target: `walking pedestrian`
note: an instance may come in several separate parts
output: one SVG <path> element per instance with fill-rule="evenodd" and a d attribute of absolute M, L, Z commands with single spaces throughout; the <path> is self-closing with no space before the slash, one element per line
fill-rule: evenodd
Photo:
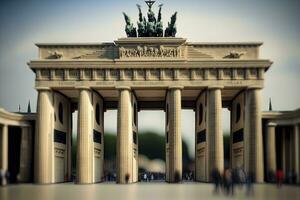
<path fill-rule="evenodd" d="M 218 193 L 219 191 L 219 189 L 221 185 L 221 177 L 220 173 L 218 169 L 214 169 L 212 172 L 212 179 L 215 186 L 214 191 L 214 193 Z"/>
<path fill-rule="evenodd" d="M 247 176 L 246 181 L 247 187 L 246 194 L 249 196 L 254 194 L 253 184 L 254 180 L 254 174 L 253 172 L 249 172 Z"/>
<path fill-rule="evenodd" d="M 282 186 L 283 180 L 284 174 L 283 176 L 283 171 L 280 169 L 276 171 L 276 176 L 277 186 L 280 187 Z"/>

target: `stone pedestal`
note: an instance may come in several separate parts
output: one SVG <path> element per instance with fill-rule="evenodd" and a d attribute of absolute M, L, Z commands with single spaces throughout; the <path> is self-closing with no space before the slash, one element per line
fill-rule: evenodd
<path fill-rule="evenodd" d="M 8 168 L 8 127 L 7 125 L 3 125 L 2 129 L 1 138 L 1 143 L 2 141 L 1 148 L 1 170 L 5 173 L 7 172 Z M 2 181 L 1 185 L 5 185 L 7 184 L 7 180 L 4 178 Z"/>
<path fill-rule="evenodd" d="M 126 183 L 133 183 L 133 141 L 132 130 L 133 132 L 132 123 L 132 113 L 131 96 L 131 92 L 129 87 L 121 87 L 116 89 L 120 90 L 119 91 L 119 103 L 118 107 L 117 130 L 117 183 L 125 184 Z"/>
<path fill-rule="evenodd" d="M 276 124 L 274 123 L 268 123 L 266 129 L 267 127 L 266 142 L 266 156 L 267 172 L 266 170 L 267 174 L 268 181 L 273 181 L 276 171 L 276 137 L 275 132 Z"/>
<path fill-rule="evenodd" d="M 52 168 L 53 162 L 53 132 L 54 121 L 53 100 L 53 95 L 52 91 L 47 88 L 40 88 L 38 91 L 37 120 L 37 124 L 35 138 L 35 160 L 34 158 L 35 164 L 35 182 L 41 184 L 48 184 L 53 182 L 53 173 Z"/>
<path fill-rule="evenodd" d="M 169 130 L 168 134 L 169 152 L 169 157 L 168 161 L 169 171 L 165 171 L 170 175 L 166 177 L 168 177 L 167 182 L 177 182 L 181 181 L 182 177 L 182 148 L 181 125 L 181 87 L 171 87 L 173 88 L 169 88 L 168 94 L 169 110 Z"/>
<path fill-rule="evenodd" d="M 212 170 L 216 169 L 221 173 L 223 173 L 224 167 L 224 156 L 223 141 L 222 118 L 222 104 L 221 89 L 216 87 L 217 88 L 210 88 L 208 91 L 207 107 L 207 111 L 208 117 L 207 115 L 208 145 L 208 173 L 209 181 L 213 181 L 212 180 L 211 174 Z"/>
<path fill-rule="evenodd" d="M 86 184 L 93 183 L 93 176 L 92 169 L 93 171 L 92 162 L 92 157 L 93 153 L 92 144 L 93 139 L 92 136 L 93 130 L 92 123 L 93 118 L 91 92 L 89 88 L 79 88 L 80 90 L 79 100 L 78 115 L 78 127 L 77 150 L 77 183 L 82 184 Z"/>
<path fill-rule="evenodd" d="M 261 90 L 258 88 L 249 88 L 246 92 L 245 120 L 245 169 L 246 173 L 253 173 L 254 177 L 255 177 L 255 181 L 260 183 L 264 181 L 263 149 L 262 132 L 261 104 Z"/>

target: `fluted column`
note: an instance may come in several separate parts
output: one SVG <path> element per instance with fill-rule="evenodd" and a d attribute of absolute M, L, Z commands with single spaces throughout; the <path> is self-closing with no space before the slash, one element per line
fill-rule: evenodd
<path fill-rule="evenodd" d="M 212 170 L 216 169 L 221 173 L 223 173 L 224 167 L 224 156 L 223 141 L 222 118 L 222 105 L 221 88 L 219 87 L 213 87 L 208 89 L 208 98 L 207 102 L 208 106 L 208 116 L 207 120 L 208 120 L 207 124 L 208 130 L 208 170 L 209 181 L 213 180 L 212 179 L 211 174 Z"/>
<path fill-rule="evenodd" d="M 246 96 L 245 119 L 245 142 L 246 146 L 245 151 L 245 169 L 247 173 L 253 173 L 255 177 L 256 182 L 263 182 L 264 180 L 263 150 L 262 131 L 261 105 L 261 88 L 249 88 L 246 92 Z"/>
<path fill-rule="evenodd" d="M 118 87 L 119 93 L 118 115 L 117 122 L 117 182 L 122 184 L 127 183 L 133 183 L 133 152 L 132 121 L 132 113 L 131 96 L 131 92 L 129 87 Z"/>
<path fill-rule="evenodd" d="M 93 152 L 92 145 L 93 140 L 92 135 L 93 131 L 92 122 L 92 101 L 91 92 L 89 88 L 78 88 L 80 91 L 79 97 L 78 118 L 78 126 L 77 149 L 77 183 L 82 184 L 86 184 L 93 183 L 93 176 L 92 169 L 93 171 L 92 162 L 92 150 Z"/>
<path fill-rule="evenodd" d="M 1 140 L 2 144 L 1 145 L 1 170 L 6 173 L 8 169 L 8 127 L 7 125 L 3 125 L 2 129 Z M 2 181 L 1 185 L 5 185 L 7 184 L 7 180 L 4 178 Z"/>
<path fill-rule="evenodd" d="M 274 123 L 268 123 L 266 129 L 267 127 L 266 142 L 266 155 L 267 173 L 268 181 L 273 181 L 274 176 L 276 171 L 276 137 L 275 132 L 276 124 Z"/>
<path fill-rule="evenodd" d="M 168 92 L 169 98 L 169 134 L 168 138 L 169 142 L 169 172 L 165 172 L 169 174 L 169 180 L 165 180 L 168 182 L 177 182 L 181 181 L 182 177 L 182 147 L 181 124 L 181 90 L 184 88 L 175 86 L 174 87 L 170 87 Z"/>
<path fill-rule="evenodd" d="M 37 119 L 37 125 L 35 137 L 35 182 L 41 184 L 48 184 L 53 182 L 53 165 L 52 167 L 53 161 L 53 148 L 52 144 L 53 142 L 53 135 L 54 119 L 53 96 L 52 91 L 48 88 L 39 88 L 38 91 Z"/>
<path fill-rule="evenodd" d="M 29 182 L 30 180 L 31 166 L 32 156 L 32 140 L 31 127 L 22 127 L 21 138 L 20 158 L 20 181 L 23 182 Z"/>

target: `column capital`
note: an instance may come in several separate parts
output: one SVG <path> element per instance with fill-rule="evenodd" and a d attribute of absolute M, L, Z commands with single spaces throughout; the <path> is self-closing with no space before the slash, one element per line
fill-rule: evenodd
<path fill-rule="evenodd" d="M 220 89 L 224 89 L 224 86 L 216 85 L 211 85 L 213 86 L 208 86 L 207 89 L 209 90 Z"/>
<path fill-rule="evenodd" d="M 118 90 L 131 90 L 131 87 L 129 86 L 116 86 L 115 88 Z"/>
<path fill-rule="evenodd" d="M 184 86 L 176 85 L 174 86 L 169 86 L 168 89 L 171 90 L 178 89 L 183 90 L 184 88 Z"/>
<path fill-rule="evenodd" d="M 51 91 L 51 88 L 49 87 L 38 87 L 40 86 L 34 88 L 38 91 Z"/>
<path fill-rule="evenodd" d="M 78 86 L 74 88 L 77 88 L 75 89 L 82 90 L 91 90 L 91 88 L 87 86 Z"/>

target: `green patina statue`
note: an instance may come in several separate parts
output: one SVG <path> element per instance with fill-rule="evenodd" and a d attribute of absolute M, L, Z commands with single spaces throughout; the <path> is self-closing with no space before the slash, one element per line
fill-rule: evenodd
<path fill-rule="evenodd" d="M 137 26 L 138 28 L 136 32 L 136 29 L 131 22 L 130 18 L 124 13 L 123 13 L 125 18 L 126 24 L 125 30 L 127 35 L 127 37 L 163 37 L 163 32 L 164 34 L 163 28 L 162 15 L 161 13 L 163 4 L 159 4 L 159 11 L 157 19 L 156 18 L 154 13 L 152 10 L 152 5 L 156 2 L 153 0 L 147 0 L 149 1 L 145 1 L 148 6 L 148 11 L 147 15 L 148 19 L 147 21 L 145 17 L 144 18 L 142 13 L 141 6 L 137 4 L 137 7 L 139 11 L 139 21 L 137 22 Z M 170 24 L 169 22 L 168 26 L 165 31 L 165 37 L 175 37 L 177 32 L 176 27 L 176 20 L 177 12 L 172 16 Z"/>
<path fill-rule="evenodd" d="M 171 18 L 171 22 L 167 24 L 169 25 L 168 26 L 165 31 L 165 37 L 175 37 L 177 32 L 176 24 L 177 16 L 177 12 L 175 12 Z"/>
<path fill-rule="evenodd" d="M 126 22 L 125 31 L 127 35 L 127 37 L 137 37 L 137 34 L 136 29 L 133 25 L 130 19 L 127 14 L 123 12 L 124 17 Z"/>

